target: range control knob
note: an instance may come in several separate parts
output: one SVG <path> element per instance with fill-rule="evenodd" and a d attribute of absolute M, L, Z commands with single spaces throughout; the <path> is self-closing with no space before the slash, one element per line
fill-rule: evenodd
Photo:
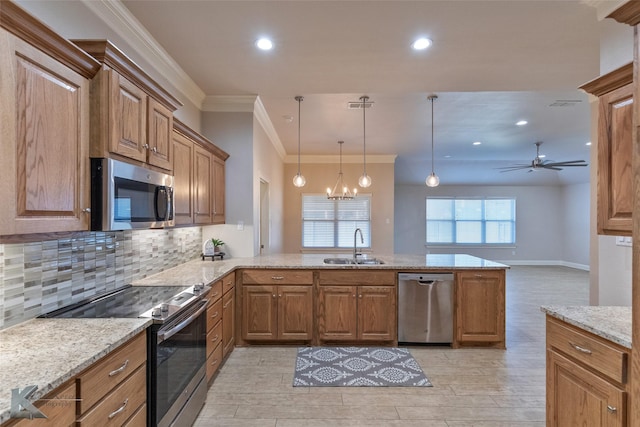
<path fill-rule="evenodd" d="M 204 287 L 204 283 L 202 282 L 195 284 L 193 287 L 194 292 L 199 292 L 203 291 Z"/>

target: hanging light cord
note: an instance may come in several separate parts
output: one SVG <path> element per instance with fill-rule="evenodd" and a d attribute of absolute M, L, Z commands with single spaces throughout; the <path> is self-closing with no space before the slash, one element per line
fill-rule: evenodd
<path fill-rule="evenodd" d="M 298 143 L 298 175 L 300 175 L 300 136 L 301 122 L 300 118 L 301 108 L 301 102 L 304 98 L 301 96 L 296 96 L 296 100 L 298 101 Z"/>
<path fill-rule="evenodd" d="M 362 102 L 363 116 L 363 168 L 364 176 L 366 176 L 366 106 L 365 104 L 368 99 L 367 95 L 362 97 L 361 98 Z"/>
<path fill-rule="evenodd" d="M 432 168 L 432 175 L 434 172 L 434 120 L 434 107 L 433 105 L 435 97 L 431 96 L 430 98 L 431 102 L 431 151 L 432 160 L 431 158 Z"/>

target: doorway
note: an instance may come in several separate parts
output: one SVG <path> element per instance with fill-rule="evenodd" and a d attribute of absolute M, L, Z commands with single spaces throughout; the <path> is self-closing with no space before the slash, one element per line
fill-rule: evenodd
<path fill-rule="evenodd" d="M 259 223 L 259 254 L 261 255 L 269 253 L 269 248 L 270 244 L 269 239 L 270 231 L 269 208 L 269 183 L 261 178 L 260 181 L 260 201 L 259 214 L 260 218 Z"/>

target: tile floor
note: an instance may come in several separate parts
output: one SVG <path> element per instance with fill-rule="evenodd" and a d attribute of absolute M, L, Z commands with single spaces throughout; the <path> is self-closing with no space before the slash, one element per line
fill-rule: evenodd
<path fill-rule="evenodd" d="M 340 426 L 519 427 L 543 427 L 545 423 L 545 318 L 539 307 L 546 304 L 588 305 L 588 272 L 562 267 L 525 267 L 519 266 L 507 271 L 507 350 L 481 349 L 461 349 L 412 347 L 411 351 L 433 384 L 433 388 L 333 387 L 301 388 L 291 386 L 296 353 L 296 347 L 266 347 L 236 348 L 225 363 L 209 391 L 207 401 L 194 426 L 269 426 L 282 427 L 305 426 Z"/>

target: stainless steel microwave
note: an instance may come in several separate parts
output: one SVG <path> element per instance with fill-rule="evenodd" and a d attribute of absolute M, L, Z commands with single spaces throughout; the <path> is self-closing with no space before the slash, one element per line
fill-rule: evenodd
<path fill-rule="evenodd" d="M 112 159 L 98 158 L 91 158 L 91 229 L 95 231 L 102 231 L 168 227 L 175 224 L 174 217 L 173 176 Z"/>

